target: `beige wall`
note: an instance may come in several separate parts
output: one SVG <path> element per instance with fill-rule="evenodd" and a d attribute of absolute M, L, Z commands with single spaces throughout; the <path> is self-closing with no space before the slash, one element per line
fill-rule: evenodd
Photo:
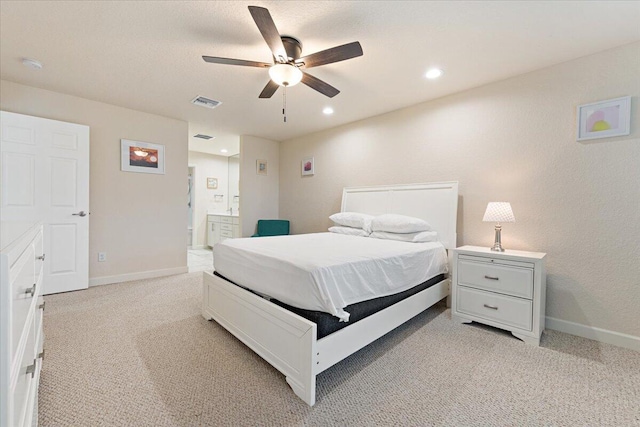
<path fill-rule="evenodd" d="M 243 237 L 251 236 L 255 232 L 258 219 L 279 219 L 279 142 L 251 136 L 243 135 L 240 139 L 240 212 L 242 232 Z M 256 163 L 257 159 L 268 161 L 267 175 L 257 175 L 256 170 Z"/>
<path fill-rule="evenodd" d="M 328 216 L 340 209 L 341 189 L 348 186 L 457 180 L 460 184 L 458 244 L 491 245 L 494 236 L 492 224 L 481 222 L 488 201 L 511 201 L 517 222 L 503 226 L 503 245 L 508 248 L 548 252 L 547 316 L 640 337 L 640 120 L 638 106 L 640 91 L 640 42 L 619 48 L 348 125 L 280 143 L 280 215 L 292 219 L 292 231 L 296 233 L 323 231 L 329 226 Z M 632 95 L 632 132 L 631 136 L 603 139 L 585 143 L 576 142 L 576 105 L 625 96 Z M 300 159 L 315 155 L 315 176 L 302 178 L 300 174 Z"/>
<path fill-rule="evenodd" d="M 228 166 L 227 157 L 198 152 L 189 151 L 188 157 L 189 161 L 189 166 L 195 166 L 195 175 L 194 186 L 195 194 L 193 231 L 196 236 L 195 246 L 204 246 L 208 243 L 206 242 L 207 226 L 207 212 L 225 213 L 227 209 L 228 197 Z M 207 189 L 207 177 L 218 178 L 218 189 Z M 223 195 L 222 199 L 216 203 L 214 195 Z"/>
<path fill-rule="evenodd" d="M 121 275 L 186 267 L 187 206 L 186 201 L 188 124 L 184 122 L 76 97 L 8 82 L 3 80 L 0 84 L 0 108 L 7 111 L 82 124 L 90 126 L 90 260 L 89 273 L 92 283 L 103 283 L 118 280 Z M 165 175 L 120 172 L 120 138 L 150 142 L 165 145 Z M 97 263 L 98 251 L 107 253 L 107 262 Z"/>

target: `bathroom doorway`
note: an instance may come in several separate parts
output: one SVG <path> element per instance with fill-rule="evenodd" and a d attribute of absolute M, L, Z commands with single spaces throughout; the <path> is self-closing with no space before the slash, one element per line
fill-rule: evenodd
<path fill-rule="evenodd" d="M 187 241 L 187 264 L 189 272 L 213 270 L 213 260 L 211 248 L 206 245 L 202 246 L 198 244 L 197 236 L 198 230 L 196 216 L 196 211 L 198 200 L 195 192 L 203 189 L 197 189 L 196 165 L 188 165 L 188 172 L 187 212 L 188 218 Z"/>

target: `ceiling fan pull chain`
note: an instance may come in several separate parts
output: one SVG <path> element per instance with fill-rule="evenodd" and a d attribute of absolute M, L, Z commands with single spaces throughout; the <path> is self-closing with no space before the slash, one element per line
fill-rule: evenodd
<path fill-rule="evenodd" d="M 283 91 L 283 110 L 284 122 L 285 124 L 287 120 L 286 113 L 286 91 L 287 87 L 285 84 Z"/>

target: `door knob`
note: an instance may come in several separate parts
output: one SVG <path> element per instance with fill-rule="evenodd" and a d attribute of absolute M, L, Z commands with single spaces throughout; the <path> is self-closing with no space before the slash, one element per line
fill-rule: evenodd
<path fill-rule="evenodd" d="M 74 216 L 78 216 L 83 217 L 89 214 L 90 213 L 88 213 L 84 211 L 79 211 L 81 212 L 71 214 Z"/>

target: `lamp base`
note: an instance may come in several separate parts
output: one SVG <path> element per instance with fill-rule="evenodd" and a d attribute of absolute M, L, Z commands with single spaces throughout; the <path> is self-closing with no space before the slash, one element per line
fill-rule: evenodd
<path fill-rule="evenodd" d="M 501 252 L 505 252 L 505 250 L 501 245 L 501 226 L 500 224 L 496 224 L 495 229 L 495 241 L 493 246 L 491 249 L 492 251 Z"/>

